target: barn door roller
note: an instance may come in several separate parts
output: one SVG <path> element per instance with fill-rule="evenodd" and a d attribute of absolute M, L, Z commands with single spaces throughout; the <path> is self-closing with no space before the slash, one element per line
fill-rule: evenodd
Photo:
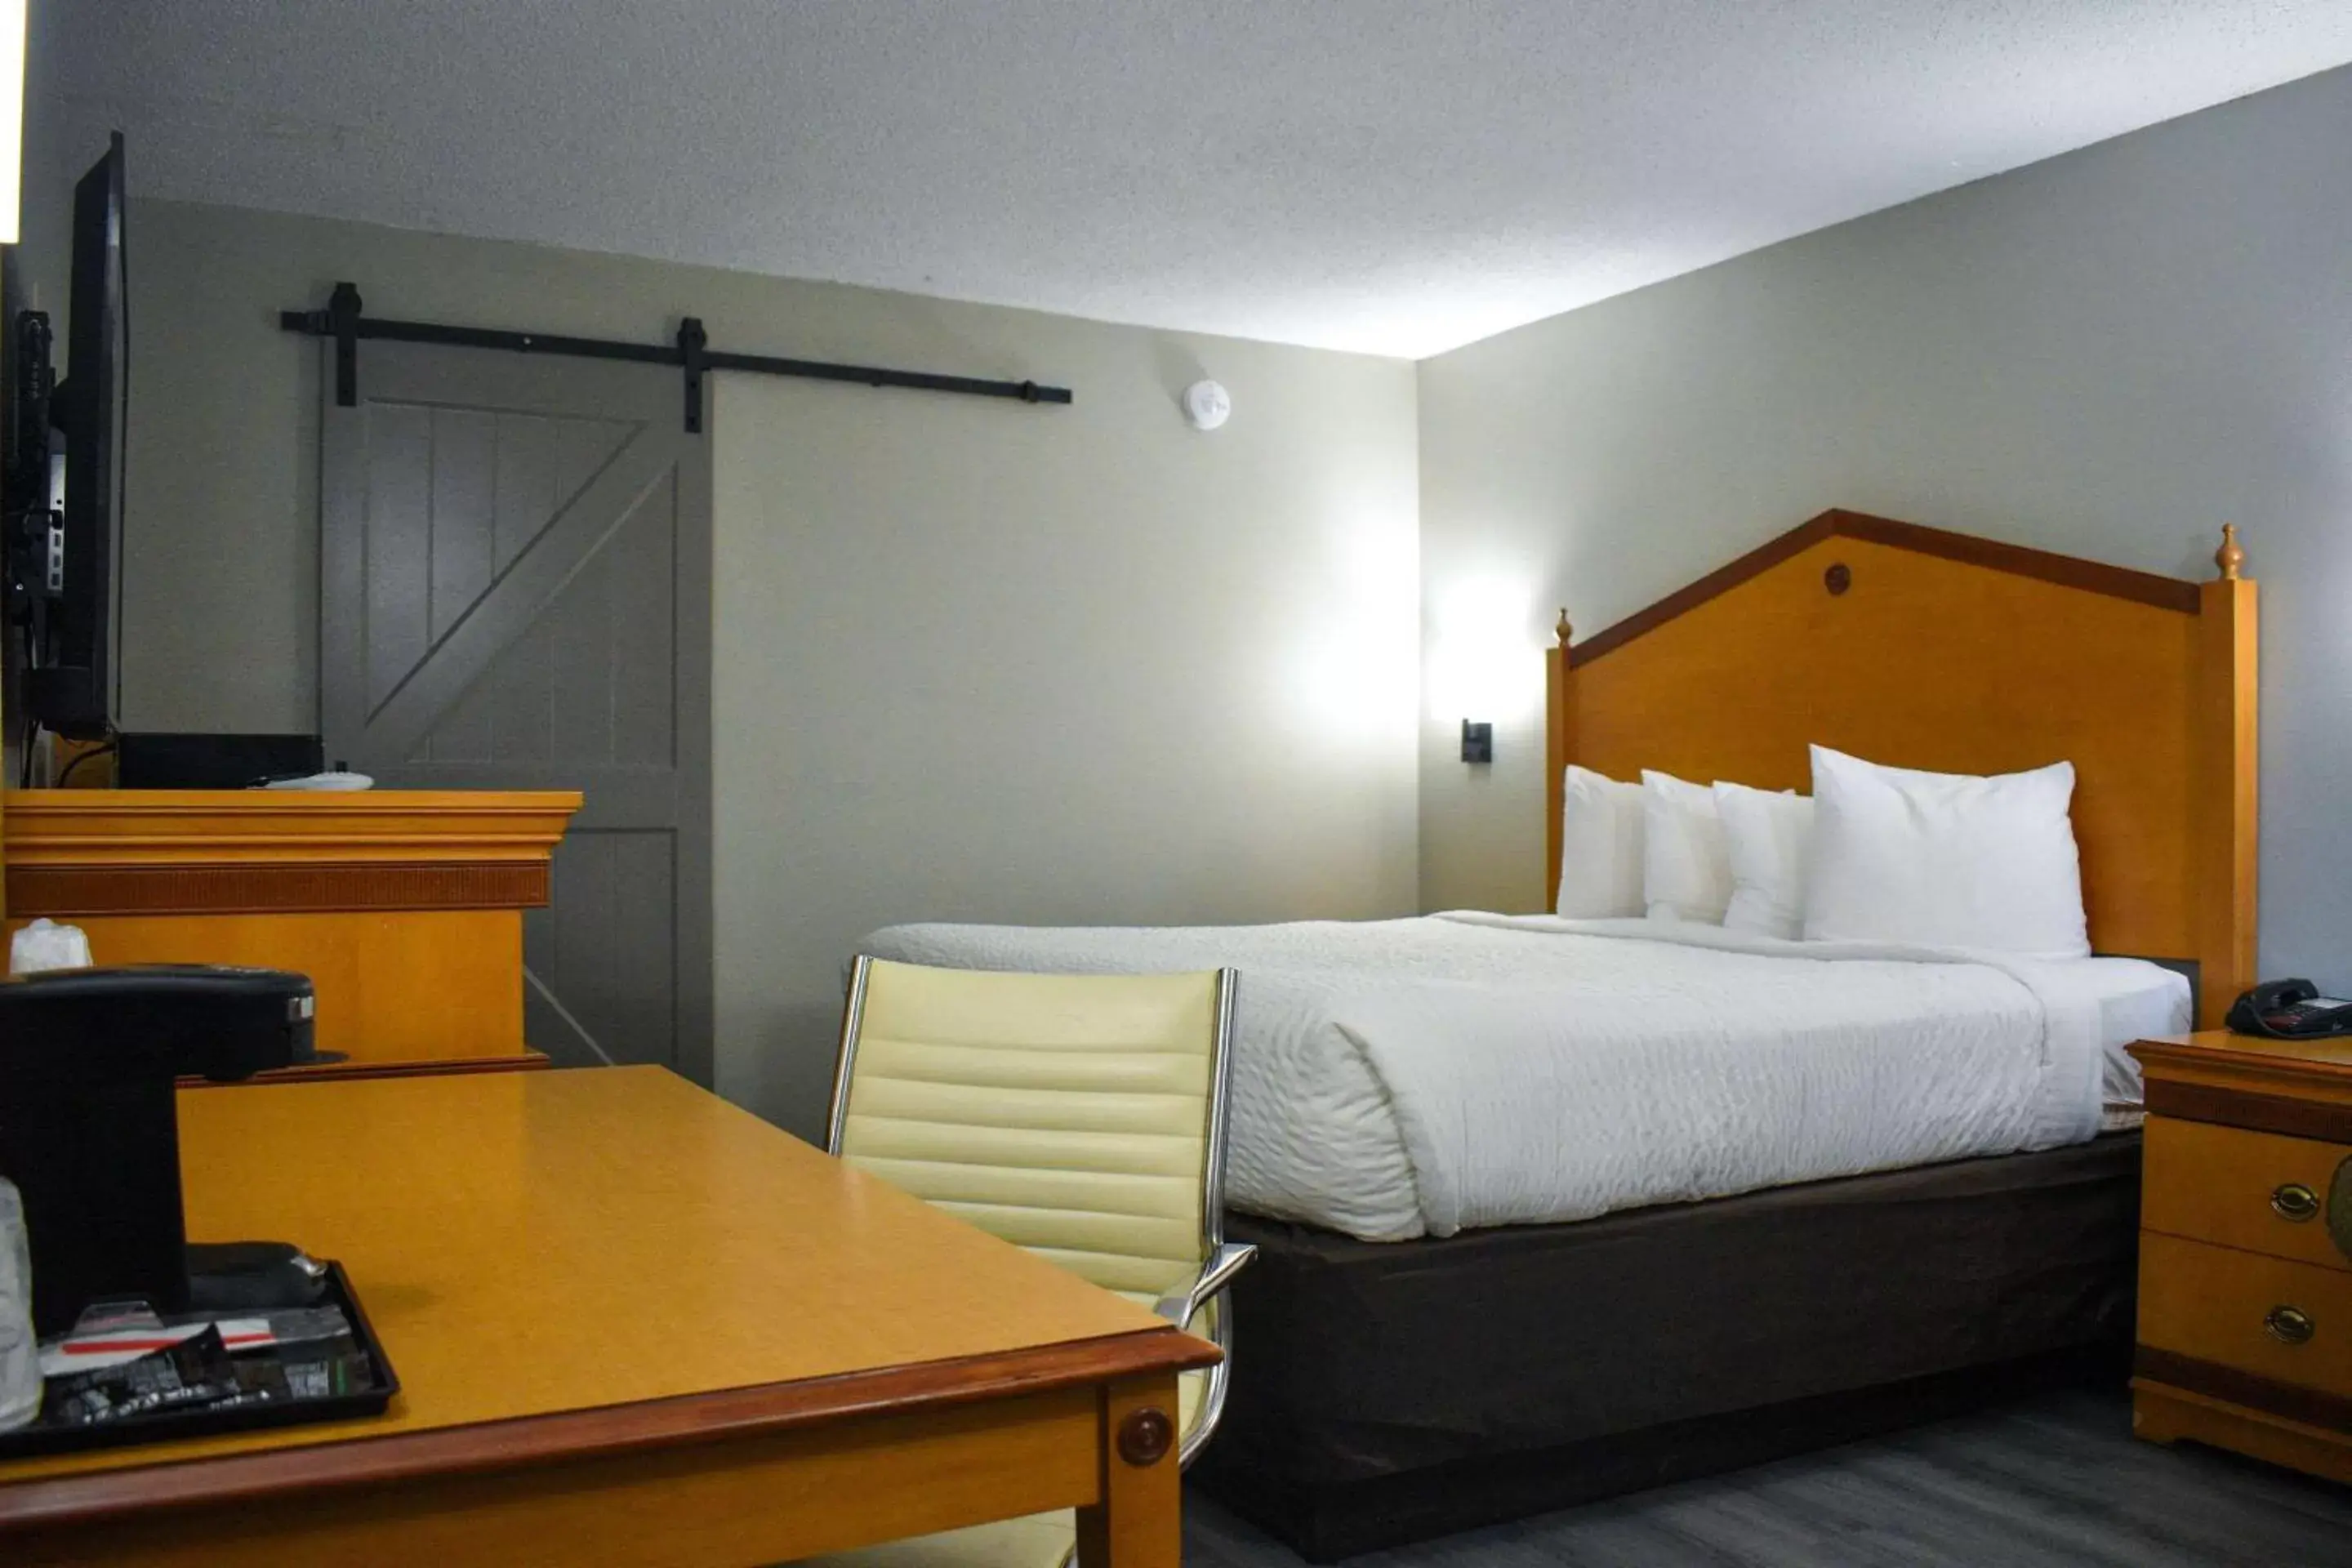
<path fill-rule="evenodd" d="M 703 385 L 707 371 L 730 371 L 1014 400 L 1034 404 L 1072 404 L 1072 390 L 1025 381 L 1003 381 L 709 350 L 705 327 L 699 317 L 685 316 L 672 343 L 654 344 L 365 317 L 357 285 L 344 280 L 335 285 L 323 310 L 281 311 L 282 329 L 334 341 L 336 405 L 350 408 L 358 403 L 358 342 L 367 339 L 679 366 L 683 379 L 685 430 L 698 434 L 702 427 Z"/>

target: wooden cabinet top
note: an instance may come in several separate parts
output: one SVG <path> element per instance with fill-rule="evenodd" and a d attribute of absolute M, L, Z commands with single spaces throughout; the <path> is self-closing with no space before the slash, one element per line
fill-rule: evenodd
<path fill-rule="evenodd" d="M 578 792 L 380 791 L 323 792 L 262 790 L 62 790 L 6 791 L 0 798 L 0 820 L 9 863 L 93 863 L 175 850 L 215 859 L 271 858 L 322 851 L 342 854 L 359 847 L 403 858 L 461 848 L 471 854 L 545 854 L 583 800 Z"/>
<path fill-rule="evenodd" d="M 2208 1030 L 2184 1036 L 2143 1039 L 2131 1048 L 2145 1068 L 2147 1108 L 2149 1113 L 2352 1143 L 2352 1037 L 2289 1041 L 2239 1035 L 2226 1030 Z"/>
<path fill-rule="evenodd" d="M 2312 1079 L 2352 1083 L 2352 1037 L 2294 1041 L 2271 1039 L 2219 1029 L 2140 1040 L 2131 1049 L 2151 1074 L 2208 1071 L 2223 1068 L 2248 1074 L 2273 1076 L 2283 1081 Z"/>
<path fill-rule="evenodd" d="M 360 792 L 64 790 L 0 793 L 0 846 L 5 846 L 7 913 L 13 917 L 342 908 L 520 907 L 546 902 L 550 858 L 583 798 L 578 792 L 363 791 Z"/>

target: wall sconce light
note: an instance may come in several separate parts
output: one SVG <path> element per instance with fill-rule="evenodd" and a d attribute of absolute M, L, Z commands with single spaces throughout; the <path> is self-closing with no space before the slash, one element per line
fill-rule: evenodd
<path fill-rule="evenodd" d="M 1465 764 L 1479 766 L 1493 763 L 1495 723 L 1519 726 L 1540 710 L 1542 658 L 1529 633 L 1531 602 L 1526 590 L 1514 576 L 1471 575 L 1447 585 L 1430 614 L 1423 682 L 1424 712 L 1438 724 L 1457 718 L 1461 727 L 1460 759 Z"/>

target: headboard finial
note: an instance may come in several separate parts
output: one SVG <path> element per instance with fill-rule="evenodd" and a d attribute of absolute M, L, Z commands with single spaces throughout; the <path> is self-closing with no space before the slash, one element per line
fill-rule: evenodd
<path fill-rule="evenodd" d="M 2222 527 L 2222 542 L 2213 557 L 2223 581 L 2235 581 L 2240 579 L 2244 559 L 2244 552 L 2238 542 L 2236 524 L 2225 523 Z"/>
<path fill-rule="evenodd" d="M 1570 647 L 1571 637 L 1571 628 L 1567 611 L 1563 605 L 1559 611 L 1555 631 L 1558 646 L 1564 651 Z"/>

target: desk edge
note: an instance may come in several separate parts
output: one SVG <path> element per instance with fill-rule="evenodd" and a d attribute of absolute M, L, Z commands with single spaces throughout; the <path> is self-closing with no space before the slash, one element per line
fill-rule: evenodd
<path fill-rule="evenodd" d="M 1214 1346 L 1171 1327 L 961 1358 L 470 1425 L 181 1459 L 163 1454 L 152 1463 L 0 1482 L 0 1535 L 125 1518 L 167 1509 L 250 1501 L 320 1489 L 478 1473 L 776 1433 L 835 1421 L 959 1405 L 1137 1375 L 1208 1366 L 1222 1358 Z"/>

